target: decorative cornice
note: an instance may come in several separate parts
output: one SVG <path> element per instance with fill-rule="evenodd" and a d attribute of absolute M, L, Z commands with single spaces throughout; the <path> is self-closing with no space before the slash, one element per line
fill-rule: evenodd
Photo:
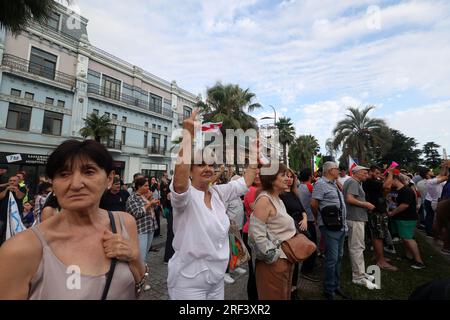
<path fill-rule="evenodd" d="M 70 116 L 72 115 L 72 110 L 65 108 L 58 107 L 49 105 L 31 100 L 26 99 L 13 96 L 10 95 L 0 94 L 0 100 L 1 100 L 21 105 L 40 109 L 53 112 L 60 113 Z"/>

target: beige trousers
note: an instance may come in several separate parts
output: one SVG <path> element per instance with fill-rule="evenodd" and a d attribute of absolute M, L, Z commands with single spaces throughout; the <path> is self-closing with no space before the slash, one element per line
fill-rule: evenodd
<path fill-rule="evenodd" d="M 348 242 L 349 254 L 351 262 L 352 270 L 352 280 L 358 280 L 364 277 L 365 269 L 364 253 L 365 247 L 365 222 L 359 221 L 353 221 L 347 220 L 348 228 Z"/>

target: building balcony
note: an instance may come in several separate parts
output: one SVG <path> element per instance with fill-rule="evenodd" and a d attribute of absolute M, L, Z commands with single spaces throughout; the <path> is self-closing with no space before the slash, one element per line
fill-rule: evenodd
<path fill-rule="evenodd" d="M 173 111 L 162 107 L 149 104 L 149 102 L 130 95 L 124 94 L 119 91 L 114 91 L 106 87 L 95 84 L 89 83 L 87 92 L 90 94 L 94 94 L 103 97 L 107 99 L 121 102 L 125 104 L 137 107 L 141 109 L 145 110 L 168 117 L 173 118 Z"/>
<path fill-rule="evenodd" d="M 102 141 L 102 143 L 105 146 L 109 149 L 117 150 L 121 150 L 122 148 L 122 142 L 120 140 L 112 139 L 109 139 Z"/>
<path fill-rule="evenodd" d="M 48 80 L 67 86 L 74 90 L 76 83 L 76 79 L 75 77 L 40 64 L 27 60 L 21 58 L 13 55 L 8 54 L 4 54 L 2 61 L 2 68 L 5 72 L 9 72 L 20 76 L 24 76 L 28 78 L 31 78 L 36 81 L 37 80 L 44 82 L 48 82 Z"/>
<path fill-rule="evenodd" d="M 167 149 L 162 147 L 157 147 L 151 146 L 153 147 L 148 147 L 148 154 L 153 155 L 160 155 L 165 156 L 167 151 Z"/>

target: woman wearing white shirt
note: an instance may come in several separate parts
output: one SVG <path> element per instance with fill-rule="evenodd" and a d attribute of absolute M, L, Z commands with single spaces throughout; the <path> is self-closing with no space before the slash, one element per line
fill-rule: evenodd
<path fill-rule="evenodd" d="M 227 184 L 211 187 L 210 183 L 214 173 L 213 167 L 204 163 L 192 165 L 183 161 L 183 150 L 191 150 L 191 139 L 184 137 L 182 143 L 172 182 L 170 186 L 173 211 L 173 227 L 175 236 L 173 242 L 175 253 L 169 262 L 167 283 L 170 298 L 174 300 L 224 300 L 224 277 L 229 258 L 229 246 L 228 231 L 230 223 L 223 203 L 245 194 L 255 177 L 257 165 L 252 165 L 247 169 L 243 178 Z M 190 118 L 185 120 L 183 124 L 184 129 L 189 132 L 191 137 L 194 137 L 194 125 L 198 110 L 192 113 Z"/>

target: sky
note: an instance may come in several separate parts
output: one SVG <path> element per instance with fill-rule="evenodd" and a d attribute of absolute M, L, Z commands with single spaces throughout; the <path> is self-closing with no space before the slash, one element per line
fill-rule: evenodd
<path fill-rule="evenodd" d="M 348 107 L 376 106 L 368 116 L 385 119 L 388 125 L 417 140 L 420 148 L 425 142 L 434 141 L 450 153 L 450 129 L 448 117 L 450 112 L 450 0 L 407 1 L 345 0 L 283 0 L 137 0 L 117 1 L 95 0 L 74 0 L 72 7 L 88 19 L 88 36 L 92 44 L 169 81 L 176 80 L 178 85 L 196 95 L 201 94 L 205 98 L 206 89 L 218 82 L 238 84 L 256 94 L 256 99 L 264 108 L 251 114 L 258 119 L 274 115 L 271 106 L 275 107 L 278 118 L 282 116 L 291 118 L 298 134 L 312 134 L 317 138 L 324 154 L 326 139 L 331 138 L 333 129 L 338 121 L 345 118 Z M 273 120 L 261 120 L 265 123 Z"/>

